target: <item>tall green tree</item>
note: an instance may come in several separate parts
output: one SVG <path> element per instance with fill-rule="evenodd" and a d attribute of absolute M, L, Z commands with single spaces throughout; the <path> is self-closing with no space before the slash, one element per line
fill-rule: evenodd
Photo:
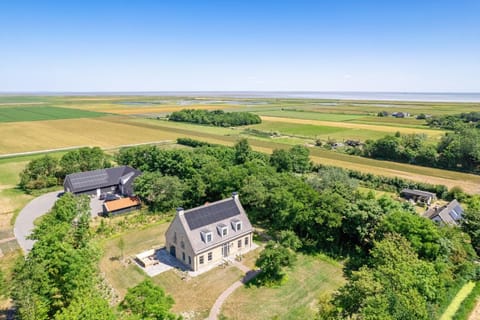
<path fill-rule="evenodd" d="M 263 285 L 273 285 L 281 283 L 285 276 L 285 267 L 292 267 L 295 261 L 295 255 L 291 249 L 284 246 L 277 242 L 269 241 L 266 246 L 265 249 L 261 252 L 259 257 L 256 261 L 256 266 L 261 269 L 261 273 L 257 277 L 256 281 Z"/>
<path fill-rule="evenodd" d="M 134 185 L 135 193 L 148 205 L 151 210 L 163 212 L 167 211 L 182 205 L 183 199 L 184 186 L 179 178 L 175 176 L 164 176 L 158 172 L 145 172 L 135 180 Z"/>
<path fill-rule="evenodd" d="M 98 147 L 84 147 L 79 149 L 70 151 L 63 155 L 60 161 L 61 171 L 63 177 L 68 174 L 106 168 L 111 167 L 111 164 L 106 154 Z"/>
<path fill-rule="evenodd" d="M 293 169 L 293 165 L 292 158 L 290 154 L 287 150 L 281 149 L 275 149 L 272 153 L 271 157 L 270 158 L 270 164 L 274 167 L 275 167 L 278 172 L 291 172 Z"/>
<path fill-rule="evenodd" d="M 128 314 L 143 320 L 174 320 L 181 319 L 170 311 L 174 303 L 173 297 L 165 294 L 164 290 L 160 287 L 155 285 L 150 279 L 146 279 L 134 287 L 129 289 L 124 299 L 120 305 L 120 309 Z"/>
<path fill-rule="evenodd" d="M 370 266 L 365 266 L 354 272 L 346 285 L 340 289 L 333 302 L 337 309 L 339 318 L 381 319 L 430 319 L 429 304 L 437 300 L 443 289 L 443 285 L 433 264 L 419 259 L 407 240 L 401 236 L 392 234 L 386 236 L 384 240 L 376 243 L 371 253 Z"/>
<path fill-rule="evenodd" d="M 463 218 L 461 222 L 461 226 L 464 231 L 470 236 L 472 245 L 478 254 L 480 255 L 480 196 L 476 195 L 471 198 L 468 203 L 468 206 L 463 214 Z"/>
<path fill-rule="evenodd" d="M 311 163 L 309 157 L 309 153 L 310 153 L 308 148 L 300 145 L 297 145 L 292 147 L 289 151 L 291 159 L 293 171 L 297 173 L 304 173 L 310 170 L 311 166 Z"/>
<path fill-rule="evenodd" d="M 57 176 L 59 171 L 59 167 L 58 160 L 48 155 L 33 160 L 28 163 L 25 169 L 21 172 L 20 177 L 20 182 L 19 184 L 21 188 L 28 191 L 29 190 L 45 188 L 57 185 L 58 184 L 58 180 Z"/>
<path fill-rule="evenodd" d="M 234 147 L 235 151 L 235 162 L 238 164 L 242 164 L 249 160 L 251 157 L 252 150 L 250 145 L 247 139 L 242 138 L 236 143 Z"/>

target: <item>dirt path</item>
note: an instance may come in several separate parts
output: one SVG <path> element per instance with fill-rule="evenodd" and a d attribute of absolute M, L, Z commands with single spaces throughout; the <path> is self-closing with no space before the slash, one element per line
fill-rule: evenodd
<path fill-rule="evenodd" d="M 210 311 L 209 317 L 205 320 L 217 320 L 220 314 L 222 305 L 226 300 L 234 291 L 240 287 L 245 284 L 257 275 L 261 271 L 257 270 L 251 270 L 244 265 L 239 262 L 235 261 L 233 263 L 236 267 L 245 272 L 245 276 L 240 280 L 234 283 L 229 287 L 218 297 Z"/>
<path fill-rule="evenodd" d="M 476 305 L 474 309 L 470 315 L 469 316 L 468 320 L 479 320 L 480 318 L 480 300 L 479 300 Z"/>

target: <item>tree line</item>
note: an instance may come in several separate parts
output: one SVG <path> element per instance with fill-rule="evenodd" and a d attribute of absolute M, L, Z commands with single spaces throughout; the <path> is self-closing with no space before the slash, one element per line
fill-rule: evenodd
<path fill-rule="evenodd" d="M 30 161 L 20 175 L 20 181 L 19 186 L 24 190 L 28 192 L 37 189 L 41 189 L 61 185 L 66 175 L 73 173 L 93 170 L 111 167 L 111 162 L 106 154 L 98 147 L 88 148 L 90 147 L 84 147 L 75 150 L 69 151 L 63 155 L 60 159 L 47 155 Z"/>
<path fill-rule="evenodd" d="M 222 110 L 215 110 L 211 111 L 198 109 L 185 109 L 171 113 L 168 117 L 169 121 L 186 122 L 191 123 L 225 127 L 239 126 L 255 124 L 261 123 L 261 119 L 258 115 L 247 112 L 225 112 Z"/>
<path fill-rule="evenodd" d="M 480 128 L 480 112 L 471 112 L 467 113 L 463 113 L 454 115 L 450 115 L 434 116 L 430 118 L 426 119 L 427 125 L 433 128 L 438 128 L 450 130 L 456 130 L 462 127 L 471 127 Z"/>
<path fill-rule="evenodd" d="M 367 140 L 363 146 L 362 155 L 370 158 L 394 161 L 452 170 L 458 170 L 477 173 L 480 169 L 480 130 L 469 127 L 461 127 L 452 132 L 446 133 L 437 144 L 427 142 L 427 135 L 417 134 L 402 135 L 398 133 L 394 135 L 388 135 L 377 140 Z"/>

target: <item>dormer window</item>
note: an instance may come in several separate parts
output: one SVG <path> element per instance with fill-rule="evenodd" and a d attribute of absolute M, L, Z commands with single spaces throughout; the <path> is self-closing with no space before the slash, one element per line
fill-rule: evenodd
<path fill-rule="evenodd" d="M 203 230 L 202 232 L 201 230 L 201 236 L 203 241 L 206 243 L 212 242 L 213 238 L 213 235 L 211 231 L 207 230 Z"/>
<path fill-rule="evenodd" d="M 242 222 L 240 220 L 236 219 L 232 221 L 232 226 L 233 230 L 238 232 L 239 231 L 242 229 Z"/>
<path fill-rule="evenodd" d="M 228 229 L 227 225 L 223 224 L 220 224 L 217 226 L 217 230 L 220 236 L 223 237 L 227 236 L 228 234 Z"/>

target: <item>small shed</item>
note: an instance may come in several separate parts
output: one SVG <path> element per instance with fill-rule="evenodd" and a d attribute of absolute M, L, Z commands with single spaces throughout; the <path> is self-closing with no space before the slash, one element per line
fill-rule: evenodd
<path fill-rule="evenodd" d="M 103 215 L 106 216 L 112 215 L 129 212 L 140 208 L 141 204 L 140 200 L 136 197 L 126 197 L 128 198 L 124 198 L 117 200 L 106 202 L 103 205 Z"/>
<path fill-rule="evenodd" d="M 412 200 L 417 203 L 424 203 L 428 205 L 429 205 L 433 202 L 432 201 L 436 200 L 436 194 L 431 192 L 415 189 L 403 189 L 400 193 L 400 195 L 404 198 L 408 200 Z"/>

